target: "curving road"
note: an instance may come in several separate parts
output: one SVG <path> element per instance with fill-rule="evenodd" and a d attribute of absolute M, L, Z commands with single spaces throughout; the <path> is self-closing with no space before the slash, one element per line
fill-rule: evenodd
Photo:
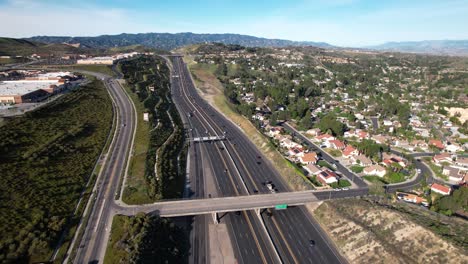
<path fill-rule="evenodd" d="M 108 155 L 102 169 L 102 172 L 97 180 L 93 194 L 89 200 L 88 209 L 90 213 L 89 219 L 87 224 L 84 228 L 84 234 L 81 241 L 76 241 L 78 247 L 74 263 L 82 263 L 97 262 L 103 259 L 116 206 L 114 199 L 117 192 L 120 180 L 125 170 L 127 160 L 135 128 L 135 113 L 132 103 L 125 92 L 116 79 L 104 74 L 85 71 L 81 72 L 95 76 L 103 81 L 109 92 L 113 101 L 116 110 L 114 113 L 117 117 L 115 134 L 109 149 Z"/>

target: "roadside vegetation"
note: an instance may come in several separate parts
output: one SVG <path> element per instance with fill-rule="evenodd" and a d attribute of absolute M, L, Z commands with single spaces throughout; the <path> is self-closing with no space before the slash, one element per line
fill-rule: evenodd
<path fill-rule="evenodd" d="M 146 203 L 162 199 L 182 197 L 185 170 L 180 170 L 178 160 L 179 155 L 181 164 L 185 164 L 185 156 L 181 154 L 184 148 L 185 143 L 183 125 L 178 113 L 170 98 L 170 92 L 169 69 L 163 59 L 152 56 L 145 56 L 137 59 L 125 61 L 119 64 L 126 81 L 127 91 L 134 102 L 137 110 L 138 123 L 132 158 L 130 164 L 126 186 L 122 197 L 124 202 L 132 204 Z M 149 117 L 148 121 L 143 120 L 143 113 L 148 113 Z"/>
<path fill-rule="evenodd" d="M 0 173 L 0 234 L 0 262 L 9 263 L 40 262 L 48 261 L 64 229 L 71 233 L 78 223 L 79 217 L 72 215 L 86 184 L 92 175 L 93 168 L 105 143 L 112 124 L 112 103 L 104 85 L 99 81 L 95 80 L 85 86 L 74 90 L 40 109 L 27 113 L 24 116 L 4 119 L 4 125 L 0 131 Z M 65 240 L 71 239 L 69 235 L 65 234 Z"/>
<path fill-rule="evenodd" d="M 197 87 L 204 99 L 210 103 L 231 121 L 237 124 L 262 153 L 270 160 L 275 168 L 284 178 L 289 185 L 294 190 L 304 190 L 312 188 L 308 180 L 304 180 L 302 172 L 299 172 L 289 161 L 285 159 L 277 149 L 275 145 L 270 142 L 268 138 L 258 131 L 254 124 L 242 115 L 234 106 L 225 95 L 225 90 L 220 82 L 215 75 L 216 67 L 210 67 L 205 64 L 200 64 L 194 63 L 190 56 L 184 56 L 184 60 L 188 65 Z"/>
<path fill-rule="evenodd" d="M 187 233 L 182 229 L 174 224 L 172 220 L 155 216 L 146 215 L 141 213 L 135 216 L 130 217 L 119 215 L 115 216 L 113 222 L 110 238 L 104 259 L 104 263 L 112 264 L 117 263 L 187 263 L 190 245 Z"/>
<path fill-rule="evenodd" d="M 467 256 L 468 226 L 465 220 L 446 217 L 417 206 L 382 198 L 352 199 L 326 201 L 315 210 L 314 214 L 341 251 L 351 263 L 419 263 L 423 262 L 442 263 L 463 263 Z M 337 221 L 328 221 L 333 218 Z"/>

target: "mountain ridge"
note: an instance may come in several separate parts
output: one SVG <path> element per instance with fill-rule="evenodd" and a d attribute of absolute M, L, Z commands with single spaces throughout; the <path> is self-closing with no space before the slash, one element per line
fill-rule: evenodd
<path fill-rule="evenodd" d="M 422 41 L 407 41 L 395 42 L 397 41 L 387 42 L 382 44 L 364 47 L 364 48 L 377 50 L 382 51 L 395 51 L 399 52 L 420 53 L 430 54 L 449 55 L 453 55 L 468 56 L 468 40 L 424 40 Z"/>
<path fill-rule="evenodd" d="M 104 48 L 133 45 L 138 44 L 144 45 L 150 47 L 169 50 L 192 44 L 196 44 L 210 42 L 217 42 L 225 44 L 236 44 L 248 47 L 269 47 L 304 46 L 314 46 L 324 48 L 332 48 L 333 46 L 324 42 L 302 41 L 296 41 L 281 39 L 271 39 L 239 34 L 225 33 L 220 34 L 216 33 L 211 34 L 207 33 L 200 34 L 188 32 L 180 33 L 134 33 L 136 34 L 123 33 L 116 35 L 103 35 L 92 37 L 51 36 L 35 36 L 24 40 L 29 40 L 47 43 L 56 43 L 79 44 L 86 47 L 95 48 Z"/>

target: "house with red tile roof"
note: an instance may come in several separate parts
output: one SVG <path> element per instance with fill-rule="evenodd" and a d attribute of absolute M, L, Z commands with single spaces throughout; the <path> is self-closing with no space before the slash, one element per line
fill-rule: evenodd
<path fill-rule="evenodd" d="M 369 137 L 370 137 L 368 132 L 364 131 L 363 132 L 362 130 L 358 132 L 357 135 L 360 140 L 369 139 Z"/>
<path fill-rule="evenodd" d="M 317 153 L 313 152 L 307 152 L 309 153 L 305 153 L 302 157 L 299 157 L 299 162 L 305 165 L 310 164 L 316 164 L 318 160 L 318 158 Z"/>
<path fill-rule="evenodd" d="M 428 144 L 429 146 L 433 146 L 439 149 L 439 150 L 443 150 L 445 147 L 443 143 L 440 140 L 432 139 L 430 140 L 429 140 Z"/>
<path fill-rule="evenodd" d="M 335 149 L 342 150 L 347 146 L 342 141 L 338 140 L 331 140 L 329 141 L 330 143 L 330 147 Z"/>
<path fill-rule="evenodd" d="M 451 191 L 451 188 L 437 183 L 433 183 L 431 186 L 431 191 L 444 195 L 450 195 Z"/>
<path fill-rule="evenodd" d="M 337 175 L 332 171 L 327 169 L 322 171 L 317 175 L 317 180 L 324 184 L 329 184 L 333 183 L 338 182 Z"/>
<path fill-rule="evenodd" d="M 421 204 L 425 206 L 429 206 L 429 204 L 426 199 L 414 194 L 408 193 L 397 192 L 396 195 L 397 195 L 397 199 L 412 203 L 419 204 Z"/>
<path fill-rule="evenodd" d="M 352 146 L 350 145 L 348 145 L 342 152 L 342 156 L 345 158 L 350 158 L 352 156 L 358 155 L 359 153 L 359 151 Z"/>

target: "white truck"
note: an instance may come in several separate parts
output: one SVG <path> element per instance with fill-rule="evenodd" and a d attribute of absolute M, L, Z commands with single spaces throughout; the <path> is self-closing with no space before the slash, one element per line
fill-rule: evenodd
<path fill-rule="evenodd" d="M 267 183 L 266 186 L 270 191 L 272 193 L 276 193 L 276 192 L 272 183 Z"/>

